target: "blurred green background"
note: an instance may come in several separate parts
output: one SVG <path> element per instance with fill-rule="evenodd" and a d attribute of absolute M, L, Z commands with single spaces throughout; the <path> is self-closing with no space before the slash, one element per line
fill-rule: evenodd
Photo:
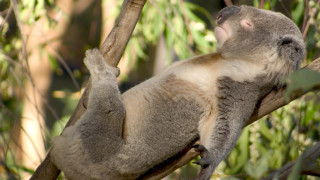
<path fill-rule="evenodd" d="M 0 0 L 0 179 L 27 179 L 43 159 L 53 137 L 60 134 L 65 124 L 70 117 L 79 99 L 88 76 L 88 72 L 82 62 L 85 50 L 97 47 L 101 44 L 111 29 L 120 11 L 122 1 L 109 0 Z M 215 51 L 216 41 L 213 30 L 215 26 L 215 14 L 232 1 L 228 0 L 148 0 L 120 63 L 121 74 L 119 78 L 119 86 L 123 91 L 156 74 L 175 61 Z M 319 92 L 309 92 L 302 97 L 279 109 L 245 128 L 236 146 L 227 158 L 219 166 L 213 175 L 213 179 L 259 179 L 269 174 L 273 171 L 296 159 L 302 152 L 320 140 L 320 101 Z M 306 57 L 301 66 L 307 65 L 319 56 L 320 38 L 320 11 L 319 0 L 233 0 L 232 4 L 239 5 L 243 4 L 281 12 L 293 20 L 302 31 L 306 43 L 307 51 Z M 302 89 L 308 91 L 315 85 L 319 85 L 320 75 L 306 72 L 294 77 L 292 89 Z M 169 175 L 166 179 L 187 179 L 196 175 L 199 168 L 191 163 Z M 295 177 L 295 179 L 320 179 L 315 176 L 304 175 Z M 320 163 L 319 158 L 316 162 L 318 177 L 320 174 Z M 59 178 L 64 179 L 62 174 Z"/>

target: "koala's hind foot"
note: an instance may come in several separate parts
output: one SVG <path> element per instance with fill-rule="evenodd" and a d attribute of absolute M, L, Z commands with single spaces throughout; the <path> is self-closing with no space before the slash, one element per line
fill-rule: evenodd
<path fill-rule="evenodd" d="M 193 147 L 195 151 L 200 153 L 200 155 L 201 159 L 193 163 L 200 165 L 201 166 L 201 170 L 200 172 L 194 180 L 208 180 L 210 179 L 213 172 L 215 168 L 214 161 L 214 160 L 212 156 L 208 150 L 202 145 L 198 144 L 197 144 L 193 146 Z"/>
<path fill-rule="evenodd" d="M 100 120 L 108 119 L 109 124 L 107 125 L 105 124 L 100 127 L 110 127 L 112 129 L 117 131 L 117 137 L 121 137 L 120 136 L 122 129 L 122 122 L 125 115 L 125 111 L 124 106 L 122 100 L 121 94 L 118 87 L 116 76 L 119 75 L 119 69 L 115 67 L 108 65 L 102 55 L 97 48 L 92 50 L 87 50 L 85 59 L 84 57 L 84 62 L 90 72 L 91 76 L 92 87 L 89 96 L 86 115 L 90 117 L 90 121 L 97 123 Z M 93 121 L 91 116 L 94 116 L 97 120 Z M 94 135 L 96 132 L 93 132 Z"/>
<path fill-rule="evenodd" d="M 93 78 L 97 76 L 100 76 L 107 72 L 111 73 L 117 77 L 118 76 L 120 72 L 118 68 L 108 65 L 102 55 L 99 51 L 98 49 L 93 49 L 91 50 L 87 50 L 86 53 L 86 57 L 84 58 L 84 62 L 88 69 L 89 69 L 91 76 L 93 76 Z"/>

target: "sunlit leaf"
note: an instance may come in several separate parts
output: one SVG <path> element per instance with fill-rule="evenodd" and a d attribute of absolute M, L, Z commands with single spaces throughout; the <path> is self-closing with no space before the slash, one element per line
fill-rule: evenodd
<path fill-rule="evenodd" d="M 297 0 L 299 1 L 295 1 L 295 8 L 291 10 L 292 19 L 297 25 L 302 18 L 303 18 L 304 10 L 304 1 L 302 0 Z"/>
<path fill-rule="evenodd" d="M 233 167 L 232 172 L 234 173 L 238 172 L 241 168 L 243 168 L 246 163 L 248 159 L 249 153 L 249 135 L 250 133 L 249 128 L 245 128 L 242 133 L 238 140 L 239 144 L 239 152 L 240 152 L 238 157 L 237 158 L 237 162 L 235 167 Z"/>
<path fill-rule="evenodd" d="M 298 160 L 296 160 L 291 172 L 288 177 L 288 180 L 299 180 L 300 178 L 300 176 L 302 168 L 303 156 L 304 158 L 303 153 L 301 156 L 296 159 Z"/>
<path fill-rule="evenodd" d="M 255 178 L 259 178 L 263 176 L 267 171 L 269 167 L 268 160 L 268 154 L 265 154 L 262 159 L 255 163 L 254 164 L 249 162 L 245 167 L 246 172 L 252 177 Z"/>
<path fill-rule="evenodd" d="M 287 85 L 287 89 L 285 93 L 286 100 L 290 100 L 288 99 L 295 93 L 304 93 L 308 91 L 312 90 L 312 88 L 320 86 L 320 73 L 309 69 L 302 69 L 300 70 L 295 72 L 289 75 L 287 79 L 286 80 Z"/>

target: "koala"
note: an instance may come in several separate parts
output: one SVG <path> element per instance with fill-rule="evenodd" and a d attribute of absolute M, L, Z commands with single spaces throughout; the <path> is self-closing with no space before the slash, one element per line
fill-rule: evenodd
<path fill-rule="evenodd" d="M 61 135 L 54 139 L 50 156 L 57 167 L 63 171 L 68 179 L 105 179 L 142 179 L 155 168 L 181 157 L 183 153 L 192 148 L 200 152 L 201 159 L 195 162 L 201 166 L 201 170 L 195 179 L 208 180 L 217 166 L 234 146 L 244 126 L 252 114 L 258 101 L 275 87 L 281 86 L 282 79 L 291 72 L 297 69 L 304 56 L 305 47 L 301 33 L 294 23 L 282 14 L 246 6 L 233 6 L 222 9 L 218 14 L 215 32 L 217 43 L 217 52 L 174 63 L 161 73 L 121 94 L 116 81 L 117 69 L 112 67 L 107 64 L 97 49 L 87 51 L 84 62 L 90 72 L 92 80 L 92 87 L 89 97 L 87 110 L 79 120 L 72 126 L 66 128 Z M 201 144 L 192 146 L 199 139 Z"/>

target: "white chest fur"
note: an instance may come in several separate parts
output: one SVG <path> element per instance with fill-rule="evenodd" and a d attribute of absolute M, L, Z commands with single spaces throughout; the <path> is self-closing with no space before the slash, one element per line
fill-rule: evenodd
<path fill-rule="evenodd" d="M 180 79 L 185 80 L 198 85 L 201 89 L 207 91 L 207 90 L 214 91 L 216 87 L 216 82 L 218 78 L 223 77 L 229 77 L 236 81 L 241 82 L 254 79 L 257 75 L 264 74 L 265 68 L 263 63 L 260 64 L 241 60 L 230 60 L 218 59 L 220 60 L 215 60 L 211 63 L 201 64 L 194 65 L 196 64 L 190 62 L 182 63 L 178 66 L 176 66 L 170 70 Z"/>

